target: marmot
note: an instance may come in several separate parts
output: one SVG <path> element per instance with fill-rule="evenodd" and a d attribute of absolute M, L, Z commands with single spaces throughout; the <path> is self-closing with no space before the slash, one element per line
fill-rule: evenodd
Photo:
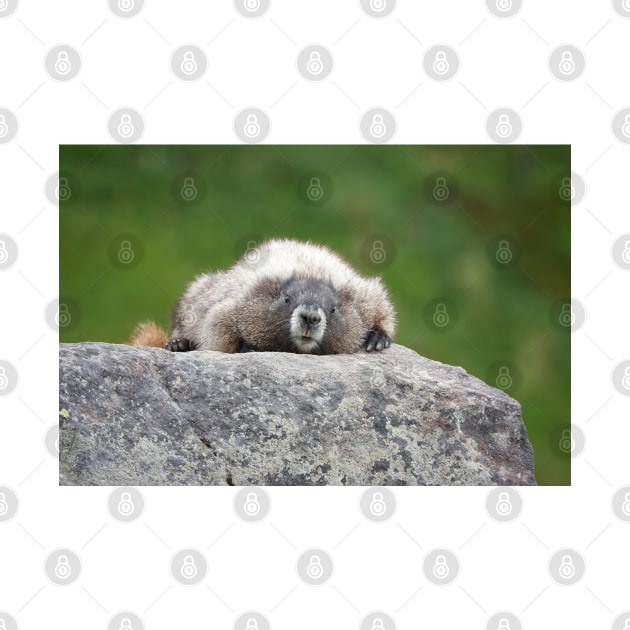
<path fill-rule="evenodd" d="M 395 312 L 387 292 L 380 279 L 361 276 L 336 254 L 323 246 L 290 240 L 270 240 L 249 251 L 227 271 L 198 275 L 188 286 L 176 305 L 172 315 L 171 339 L 153 322 L 144 322 L 137 327 L 130 344 L 162 347 L 172 351 L 211 350 L 232 353 L 252 351 L 275 351 L 317 354 L 353 353 L 364 347 L 366 351 L 379 351 L 390 346 L 395 330 Z"/>

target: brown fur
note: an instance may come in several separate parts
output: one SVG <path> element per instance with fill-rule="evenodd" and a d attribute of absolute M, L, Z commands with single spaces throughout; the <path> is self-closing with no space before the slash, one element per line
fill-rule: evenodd
<path fill-rule="evenodd" d="M 150 321 L 138 323 L 128 343 L 130 345 L 135 345 L 157 347 L 163 348 L 168 341 L 167 335 L 158 325 Z"/>

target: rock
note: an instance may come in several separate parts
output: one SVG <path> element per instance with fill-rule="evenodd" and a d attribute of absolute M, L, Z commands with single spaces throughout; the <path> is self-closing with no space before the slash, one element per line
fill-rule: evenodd
<path fill-rule="evenodd" d="M 206 351 L 171 353 L 160 349 L 96 343 L 60 345 L 60 483 L 64 485 L 414 485 L 535 485 L 532 450 L 517 402 L 498 389 L 494 389 L 461 369 L 423 358 L 410 349 L 396 345 L 380 353 L 318 356 L 281 353 L 226 354 Z"/>

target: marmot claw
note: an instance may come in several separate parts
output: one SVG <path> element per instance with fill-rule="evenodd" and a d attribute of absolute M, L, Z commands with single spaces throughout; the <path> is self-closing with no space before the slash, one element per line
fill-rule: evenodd
<path fill-rule="evenodd" d="M 368 333 L 365 343 L 366 352 L 370 352 L 374 350 L 379 351 L 386 348 L 390 347 L 391 343 L 391 338 L 382 332 L 373 330 Z"/>
<path fill-rule="evenodd" d="M 187 339 L 183 338 L 175 338 L 165 344 L 165 349 L 174 352 L 185 352 L 195 350 L 196 347 L 194 343 Z"/>

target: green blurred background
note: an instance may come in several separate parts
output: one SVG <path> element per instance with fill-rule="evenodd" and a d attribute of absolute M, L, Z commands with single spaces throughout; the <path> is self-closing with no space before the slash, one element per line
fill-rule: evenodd
<path fill-rule="evenodd" d="M 125 342 L 137 322 L 152 318 L 168 328 L 171 309 L 187 282 L 200 272 L 228 267 L 252 245 L 270 237 L 289 237 L 327 244 L 363 273 L 382 275 L 400 315 L 396 341 L 440 362 L 456 365 L 518 399 L 534 450 L 537 480 L 540 485 L 570 485 L 570 473 L 570 179 L 570 146 L 259 146 L 60 146 L 60 338 L 62 342 L 90 341 Z"/>

